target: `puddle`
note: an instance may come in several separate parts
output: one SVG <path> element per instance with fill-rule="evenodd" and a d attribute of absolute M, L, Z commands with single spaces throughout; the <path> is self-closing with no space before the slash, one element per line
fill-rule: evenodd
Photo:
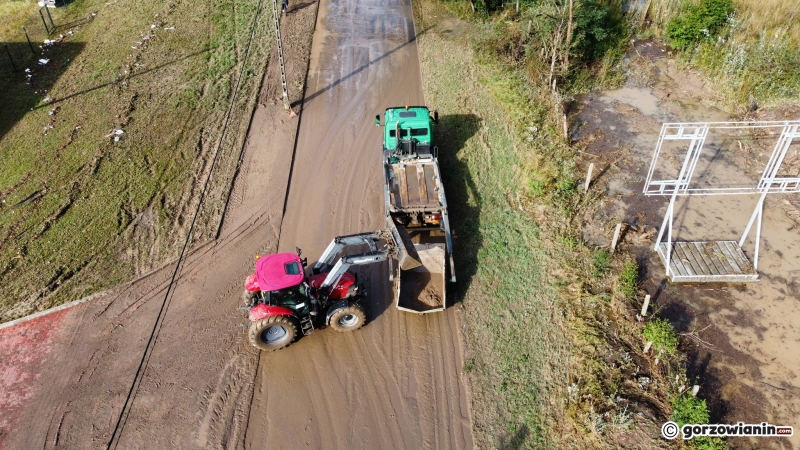
<path fill-rule="evenodd" d="M 600 100 L 608 103 L 619 102 L 635 107 L 644 115 L 655 116 L 661 111 L 658 106 L 659 100 L 656 96 L 652 94 L 652 90 L 647 88 L 625 87 L 620 89 L 604 92 Z"/>

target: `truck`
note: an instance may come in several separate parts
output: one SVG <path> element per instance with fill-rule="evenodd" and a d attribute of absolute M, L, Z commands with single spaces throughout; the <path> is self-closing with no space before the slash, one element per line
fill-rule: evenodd
<path fill-rule="evenodd" d="M 434 111 L 432 117 L 428 108 L 423 106 L 388 107 L 384 113 L 382 151 L 384 175 L 384 199 L 387 222 L 392 222 L 395 241 L 406 242 L 404 248 L 415 257 L 406 259 L 398 266 L 398 274 L 395 278 L 395 304 L 398 310 L 422 314 L 443 311 L 446 306 L 446 278 L 451 282 L 456 282 L 453 257 L 453 248 L 445 193 L 438 161 L 438 150 L 433 141 L 433 126 L 438 123 L 438 112 Z M 375 119 L 376 127 L 381 127 L 381 118 L 378 114 Z"/>

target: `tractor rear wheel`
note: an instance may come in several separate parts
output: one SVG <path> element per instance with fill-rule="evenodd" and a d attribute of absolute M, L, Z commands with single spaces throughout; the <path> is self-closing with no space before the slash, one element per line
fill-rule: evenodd
<path fill-rule="evenodd" d="M 272 351 L 284 348 L 293 342 L 297 334 L 297 323 L 295 319 L 289 316 L 283 315 L 277 315 L 264 318 L 252 323 L 249 328 L 249 338 L 252 345 L 261 350 L 266 351 Z"/>
<path fill-rule="evenodd" d="M 354 331 L 362 327 L 366 321 L 366 315 L 364 309 L 360 305 L 352 304 L 346 307 L 336 310 L 332 315 L 330 319 L 330 326 L 335 330 L 341 332 Z"/>

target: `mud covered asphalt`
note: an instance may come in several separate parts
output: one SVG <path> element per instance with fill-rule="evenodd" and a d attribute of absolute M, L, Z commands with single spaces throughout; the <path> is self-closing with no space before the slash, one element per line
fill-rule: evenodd
<path fill-rule="evenodd" d="M 31 448 L 106 448 L 115 432 L 117 448 L 463 448 L 472 446 L 468 401 L 459 370 L 463 367 L 455 309 L 427 317 L 400 313 L 391 305 L 387 267 L 370 268 L 360 273 L 369 288 L 369 324 L 351 335 L 322 329 L 277 353 L 259 354 L 246 342 L 243 311 L 237 310 L 244 277 L 252 270 L 254 254 L 293 250 L 298 245 L 312 264 L 333 236 L 381 228 L 383 212 L 379 130 L 374 127 L 374 116 L 390 106 L 424 103 L 410 1 L 321 0 L 320 4 L 296 0 L 282 22 L 289 80 L 303 73 L 310 53 L 309 70 L 300 120 L 288 116 L 281 106 L 277 67 L 269 66 L 219 240 L 195 248 L 181 264 L 176 284 L 164 301 L 174 264 L 47 319 L 0 330 L 0 449 Z M 166 312 L 151 341 L 151 332 L 163 303 Z M 150 341 L 153 352 L 141 359 Z"/>

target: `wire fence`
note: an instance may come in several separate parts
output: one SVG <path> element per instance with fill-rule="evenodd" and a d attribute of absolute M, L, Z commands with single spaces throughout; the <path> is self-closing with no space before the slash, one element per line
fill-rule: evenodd
<path fill-rule="evenodd" d="M 24 72 L 32 66 L 38 64 L 47 64 L 39 60 L 46 60 L 46 57 L 42 57 L 45 47 L 64 38 L 65 33 L 71 28 L 82 24 L 90 19 L 88 18 L 73 22 L 65 23 L 60 23 L 59 17 L 66 16 L 70 3 L 65 0 L 48 0 L 51 4 L 40 7 L 37 12 L 30 17 L 16 34 L 7 37 L 7 42 L 3 42 L 0 51 L 0 76 L 13 76 L 18 72 Z M 55 5 L 59 6 L 56 13 Z"/>

